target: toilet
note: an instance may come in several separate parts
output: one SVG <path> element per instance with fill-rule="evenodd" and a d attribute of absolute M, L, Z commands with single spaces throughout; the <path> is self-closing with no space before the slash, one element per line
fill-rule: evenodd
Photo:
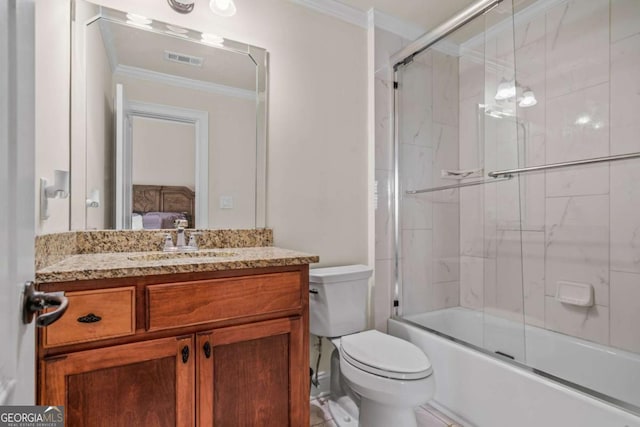
<path fill-rule="evenodd" d="M 366 310 L 368 298 L 368 282 L 373 270 L 365 265 L 348 265 L 337 267 L 311 269 L 309 275 L 310 299 L 310 331 L 313 335 L 329 338 L 336 348 L 332 354 L 331 373 L 331 392 L 329 407 L 336 424 L 341 427 L 416 427 L 415 408 L 431 399 L 435 390 L 431 364 L 424 352 L 410 342 L 373 330 L 366 330 L 367 325 Z"/>

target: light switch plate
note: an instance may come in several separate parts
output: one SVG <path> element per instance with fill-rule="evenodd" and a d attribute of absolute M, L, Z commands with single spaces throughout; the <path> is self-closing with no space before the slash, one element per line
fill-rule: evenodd
<path fill-rule="evenodd" d="M 220 209 L 232 209 L 233 207 L 233 198 L 230 196 L 220 196 L 220 201 L 219 205 Z"/>

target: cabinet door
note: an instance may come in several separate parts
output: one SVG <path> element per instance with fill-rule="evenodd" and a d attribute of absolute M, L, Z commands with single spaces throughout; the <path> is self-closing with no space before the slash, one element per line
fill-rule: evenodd
<path fill-rule="evenodd" d="M 297 427 L 309 424 L 308 353 L 303 346 L 303 320 L 297 317 L 260 322 L 220 329 L 197 335 L 198 355 L 197 396 L 198 405 L 198 427 L 272 426 L 277 427 L 290 426 Z"/>
<path fill-rule="evenodd" d="M 41 384 L 39 405 L 65 405 L 66 426 L 112 427 L 117 426 L 176 426 L 181 427 L 194 425 L 195 403 L 195 355 L 193 351 L 193 336 L 181 338 L 167 338 L 73 353 L 41 362 Z"/>

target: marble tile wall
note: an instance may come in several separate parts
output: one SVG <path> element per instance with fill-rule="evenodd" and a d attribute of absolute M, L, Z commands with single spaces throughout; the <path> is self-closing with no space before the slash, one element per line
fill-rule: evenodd
<path fill-rule="evenodd" d="M 501 315 L 524 318 L 528 323 L 600 343 L 640 353 L 640 330 L 627 326 L 640 323 L 640 196 L 640 160 L 632 160 L 520 176 L 519 181 L 509 182 L 513 189 L 507 191 L 504 184 L 463 189 L 460 196 L 460 305 L 476 309 L 494 308 Z M 495 71 L 464 55 L 460 59 L 459 105 L 460 115 L 460 168 L 467 168 L 484 161 L 488 167 L 515 161 L 522 167 L 640 151 L 640 119 L 640 2 L 633 0 L 571 0 L 549 9 L 509 33 L 487 40 L 485 46 L 477 48 L 503 64 L 516 64 L 515 77 L 520 85 L 531 87 L 539 103 L 533 107 L 516 109 L 519 122 L 508 136 L 517 141 L 517 156 L 513 158 L 508 146 L 503 145 L 499 129 L 491 129 L 491 119 L 485 121 L 484 137 L 493 136 L 495 146 L 478 144 L 476 109 L 486 92 L 485 103 L 490 102 L 498 81 L 514 72 L 509 65 Z M 590 284 L 594 287 L 595 305 L 589 309 L 559 303 L 555 298 L 557 282 L 563 280 Z M 515 45 L 515 58 L 504 46 Z"/>
<path fill-rule="evenodd" d="M 401 91 L 400 103 L 403 112 L 399 129 L 400 141 L 399 158 L 404 172 L 400 178 L 402 190 L 412 188 L 416 189 L 453 183 L 440 177 L 440 169 L 458 169 L 458 59 L 435 51 L 418 58 L 400 74 L 399 85 L 410 90 Z M 403 312 L 409 313 L 459 305 L 459 196 L 457 190 L 402 198 L 401 234 L 402 252 L 406 258 L 401 261 L 404 292 L 402 296 Z M 409 42 L 398 36 L 376 27 L 375 32 L 375 132 L 375 177 L 377 186 L 375 286 L 372 299 L 375 328 L 386 331 L 386 321 L 391 313 L 395 287 L 395 255 L 393 201 L 393 179 L 394 167 L 392 114 L 393 102 L 393 71 L 387 59 Z"/>
<path fill-rule="evenodd" d="M 486 310 L 530 324 L 640 353 L 640 332 L 626 325 L 640 323 L 640 216 L 634 214 L 640 206 L 640 168 L 636 160 L 519 176 L 518 181 L 404 198 L 401 216 L 404 290 L 403 307 L 405 314 L 457 305 Z M 571 0 L 544 11 L 509 33 L 464 50 L 456 60 L 433 50 L 403 72 L 401 83 L 412 87 L 401 101 L 402 116 L 400 160 L 405 168 L 400 181 L 403 189 L 450 184 L 439 176 L 439 170 L 528 166 L 639 151 L 640 112 L 640 2 L 633 0 Z M 384 59 L 407 43 L 398 36 L 376 29 L 376 125 L 376 175 L 378 198 L 376 213 L 376 281 L 373 302 L 376 328 L 383 330 L 390 312 L 394 288 L 393 194 L 392 73 Z M 532 88 L 539 104 L 529 108 L 514 107 L 519 121 L 487 119 L 478 106 L 490 103 L 500 78 L 515 76 L 520 85 Z M 556 284 L 561 280 L 589 283 L 594 287 L 595 305 L 589 309 L 564 305 L 555 300 Z M 502 69 L 484 63 L 485 56 L 502 65 Z M 447 78 L 458 73 L 458 82 Z"/>
<path fill-rule="evenodd" d="M 482 311 L 485 305 L 485 273 L 490 276 L 495 270 L 495 264 L 489 259 L 485 259 L 485 191 L 490 189 L 477 186 L 460 189 L 459 237 L 460 241 L 460 306 Z M 484 62 L 485 44 L 481 44 L 468 49 L 462 49 L 459 62 L 459 165 L 461 169 L 484 168 L 485 154 L 482 121 L 479 106 L 484 103 L 485 91 L 485 67 Z"/>
<path fill-rule="evenodd" d="M 399 148 L 401 203 L 401 233 L 402 313 L 407 314 L 429 311 L 459 305 L 460 290 L 460 230 L 459 226 L 460 206 L 458 189 L 413 195 L 404 194 L 405 190 L 416 190 L 452 184 L 457 181 L 442 178 L 441 170 L 459 170 L 458 133 L 459 114 L 458 95 L 459 62 L 457 57 L 444 53 L 437 47 L 417 56 L 414 61 L 403 69 L 399 79 Z"/>

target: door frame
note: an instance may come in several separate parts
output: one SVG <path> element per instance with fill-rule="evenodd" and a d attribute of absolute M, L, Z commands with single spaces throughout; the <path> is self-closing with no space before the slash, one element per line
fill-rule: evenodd
<path fill-rule="evenodd" d="M 35 330 L 33 323 L 26 325 L 22 322 L 22 295 L 25 281 L 33 280 L 35 273 L 35 159 L 35 0 L 8 0 L 0 3 L 0 91 L 3 95 L 0 99 L 0 201 L 0 238 L 4 244 L 0 248 L 0 338 L 8 350 L 0 352 L 0 405 L 32 405 L 35 401 Z"/>
<path fill-rule="evenodd" d="M 117 124 L 117 132 L 122 138 L 122 146 L 117 143 L 116 156 L 116 229 L 131 227 L 132 173 L 132 122 L 134 117 L 142 117 L 184 123 L 193 124 L 195 128 L 195 228 L 203 229 L 208 228 L 209 207 L 209 134 L 208 113 L 204 111 L 184 108 L 167 105 L 125 99 L 121 103 L 118 99 L 117 105 L 123 108 L 124 124 Z M 117 91 L 124 98 L 120 83 Z M 169 169 L 173 165 L 164 165 Z"/>

